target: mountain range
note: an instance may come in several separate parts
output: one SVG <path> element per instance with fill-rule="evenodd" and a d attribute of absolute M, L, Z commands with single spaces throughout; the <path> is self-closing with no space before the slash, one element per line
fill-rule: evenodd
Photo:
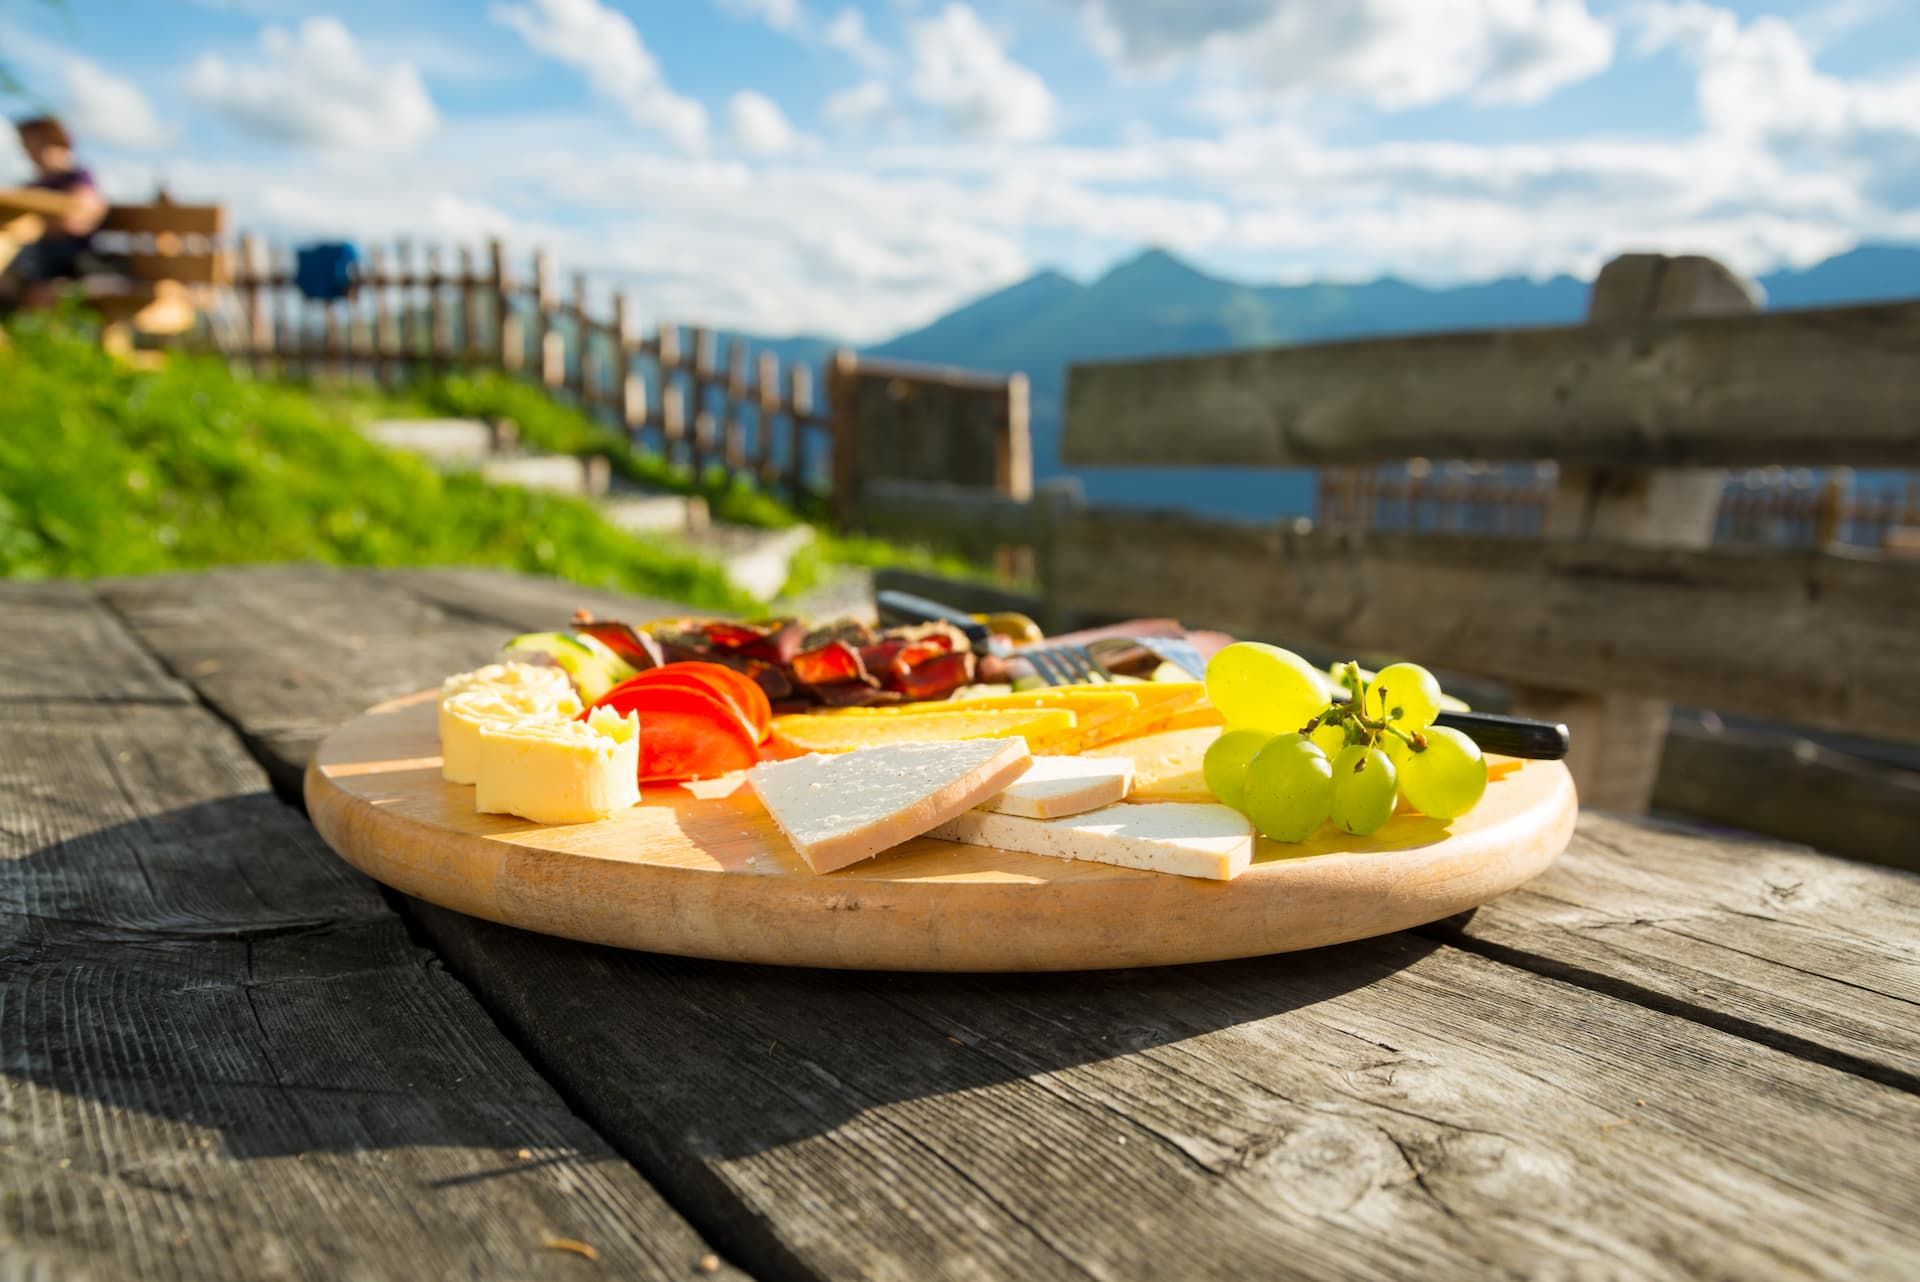
<path fill-rule="evenodd" d="M 1255 285 L 1213 276 L 1163 250 L 1150 249 L 1088 283 L 1048 270 L 970 302 L 920 328 L 862 350 L 876 356 L 1004 372 L 1024 371 L 1030 378 L 1035 478 L 1061 475 L 1058 446 L 1066 367 L 1072 362 L 1440 330 L 1577 323 L 1583 315 L 1591 282 L 1564 275 L 1541 280 L 1514 278 L 1448 288 L 1429 288 L 1390 278 L 1356 284 Z M 1233 515 L 1276 516 L 1311 511 L 1311 472 L 1204 469 L 1143 472 L 1129 469 L 1075 469 L 1091 499 L 1103 502 L 1189 508 Z M 1804 269 L 1761 276 L 1769 308 L 1833 305 L 1920 297 L 1920 248 L 1869 245 Z M 815 358 L 831 345 L 806 338 L 772 344 L 786 356 Z"/>

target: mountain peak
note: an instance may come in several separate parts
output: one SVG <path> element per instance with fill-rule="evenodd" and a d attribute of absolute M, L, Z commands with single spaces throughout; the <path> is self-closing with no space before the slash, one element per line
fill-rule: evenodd
<path fill-rule="evenodd" d="M 1142 251 L 1134 257 L 1116 264 L 1100 279 L 1096 286 L 1116 280 L 1139 281 L 1182 280 L 1213 280 L 1206 274 L 1163 247 L 1156 246 Z"/>

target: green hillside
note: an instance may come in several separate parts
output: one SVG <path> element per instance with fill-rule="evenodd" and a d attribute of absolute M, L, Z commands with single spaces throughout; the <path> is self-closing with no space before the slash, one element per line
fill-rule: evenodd
<path fill-rule="evenodd" d="M 102 354 L 88 335 L 58 320 L 32 319 L 15 324 L 0 355 L 0 577 L 145 573 L 244 562 L 303 560 L 362 566 L 456 564 L 514 569 L 734 611 L 752 607 L 713 564 L 667 542 L 628 535 L 610 525 L 587 502 L 486 484 L 473 475 L 442 474 L 421 462 L 374 446 L 352 431 L 347 407 L 323 403 L 301 389 L 239 381 L 216 361 L 177 359 L 157 373 L 137 373 Z"/>

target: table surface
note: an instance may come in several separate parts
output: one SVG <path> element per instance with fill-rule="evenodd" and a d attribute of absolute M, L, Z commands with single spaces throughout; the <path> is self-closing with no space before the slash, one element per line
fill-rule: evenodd
<path fill-rule="evenodd" d="M 939 976 L 792 971 L 626 953 L 522 933 L 390 895 L 332 856 L 297 809 L 300 770 L 319 735 L 366 706 L 485 660 L 507 633 L 560 623 L 576 605 L 631 618 L 675 608 L 528 578 L 462 570 L 366 572 L 279 566 L 98 583 L 0 584 L 0 1277 L 50 1278 L 1087 1278 L 1920 1277 L 1920 879 L 1734 833 L 1588 813 L 1564 859 L 1535 883 L 1462 919 L 1318 952 L 1195 967 L 1052 976 Z"/>

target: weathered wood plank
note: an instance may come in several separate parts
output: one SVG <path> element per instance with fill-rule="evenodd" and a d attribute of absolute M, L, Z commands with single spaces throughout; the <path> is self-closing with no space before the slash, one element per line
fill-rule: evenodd
<path fill-rule="evenodd" d="M 454 672 L 488 661 L 511 630 L 479 628 L 380 578 L 318 566 L 246 567 L 203 574 L 116 580 L 99 584 L 100 596 L 178 673 L 262 755 L 281 794 L 297 798 L 306 759 L 319 738 L 353 710 L 420 688 L 422 672 Z"/>
<path fill-rule="evenodd" d="M 1920 636 L 1920 565 L 1878 555 L 1724 548 L 1678 549 L 1421 534 L 1333 534 L 1164 514 L 1090 509 L 1068 516 L 1055 545 L 1054 593 L 1068 610 L 1107 617 L 1164 614 L 1249 637 L 1320 644 L 1392 656 L 1412 654 L 1431 666 L 1552 688 L 1637 694 L 1901 741 L 1920 736 L 1920 686 L 1911 680 L 1915 636 Z"/>
<path fill-rule="evenodd" d="M 1733 1030 L 1808 1057 L 1920 1092 L 1920 877 L 1840 861 L 1791 845 L 1591 813 L 1583 816 L 1570 851 L 1535 882 L 1460 919 L 1428 928 L 1425 932 L 1513 963 Z"/>
<path fill-rule="evenodd" d="M 688 613 L 687 607 L 674 602 L 639 597 L 543 577 L 486 570 L 456 568 L 387 571 L 377 577 L 403 587 L 455 616 L 500 625 L 502 640 L 518 632 L 565 629 L 576 609 L 585 608 L 605 619 L 647 619 Z"/>
<path fill-rule="evenodd" d="M 1743 988 L 1710 987 L 1663 1014 L 1652 986 L 1567 966 L 1573 986 L 1405 937 L 1292 958 L 1164 972 L 987 980 L 778 972 L 615 953 L 526 935 L 417 905 L 426 933 L 643 1171 L 674 1189 L 730 1255 L 790 1276 L 1263 1276 L 1483 1276 L 1490 1273 L 1893 1275 L 1920 1265 L 1920 1158 L 1886 1138 L 1920 1122 L 1916 1096 L 1819 1060 L 1884 1069 L 1892 1052 L 1828 1010 L 1837 977 L 1770 966 Z M 1715 900 L 1745 845 L 1709 842 L 1691 868 L 1648 884 L 1640 915 Z M 247 608 L 252 654 L 272 654 L 307 630 L 299 585 L 279 609 Z M 219 623 L 225 586 L 181 581 L 202 617 Z M 424 686 L 451 666 L 414 651 L 411 684 Z M 1881 926 L 1869 923 L 1849 956 L 1849 965 L 1873 950 Z M 246 724 L 244 687 L 232 688 L 228 713 Z M 392 586 L 355 597 L 370 609 Z"/>
<path fill-rule="evenodd" d="M 1678 722 L 1669 729 L 1652 804 L 1658 809 L 1752 831 L 1912 872 L 1920 872 L 1920 771 L 1884 765 L 1784 734 L 1762 736 L 1732 729 L 1710 730 L 1696 723 Z"/>
<path fill-rule="evenodd" d="M 1003 977 L 870 976 L 738 968 L 567 945 L 423 909 L 428 929 L 530 1045 L 547 1048 L 591 1117 L 659 1178 L 747 1208 L 811 1277 L 1084 1277 L 1895 1276 L 1920 1265 L 1920 1153 L 1888 1138 L 1920 1123 L 1920 1099 L 1709 1029 L 1406 936 L 1250 963 L 1100 975 Z"/>
<path fill-rule="evenodd" d="M 7 640 L 0 648 L 0 706 L 74 701 L 122 706 L 135 703 L 192 703 L 194 695 L 100 610 L 88 588 L 71 581 L 0 583 L 0 632 Z"/>
<path fill-rule="evenodd" d="M 0 743 L 0 1249 L 10 1275 L 55 1278 L 575 1277 L 584 1261 L 546 1243 L 551 1236 L 588 1242 L 617 1276 L 688 1277 L 710 1249 L 647 1183 L 563 1103 L 436 959 L 416 944 L 376 888 L 329 853 L 298 815 L 264 791 L 265 779 L 225 728 L 198 706 L 133 704 L 79 715 L 10 717 Z M 27 616 L 0 609 L 0 652 L 27 634 Z"/>
<path fill-rule="evenodd" d="M 1069 369 L 1062 447 L 1065 464 L 1277 467 L 1426 458 L 1536 459 L 1608 464 L 1746 466 L 1784 463 L 1911 467 L 1920 462 L 1920 439 L 1911 428 L 1920 411 L 1920 389 L 1910 372 L 1920 354 L 1920 302 L 1809 311 L 1646 320 L 1634 324 L 1464 332 L 1073 366 Z"/>

